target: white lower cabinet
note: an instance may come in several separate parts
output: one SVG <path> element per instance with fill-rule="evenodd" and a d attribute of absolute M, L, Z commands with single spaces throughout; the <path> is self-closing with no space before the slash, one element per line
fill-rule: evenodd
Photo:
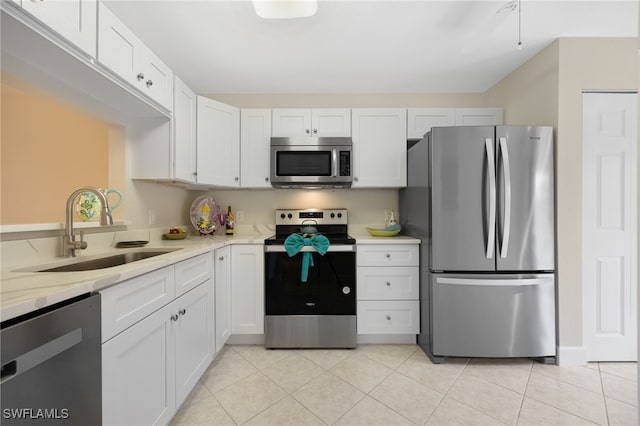
<path fill-rule="evenodd" d="M 264 246 L 260 244 L 250 245 L 231 245 L 231 301 L 232 323 L 231 330 L 232 334 L 264 334 Z"/>
<path fill-rule="evenodd" d="M 213 359 L 214 313 L 214 289 L 211 254 L 202 255 L 127 281 L 103 291 L 103 327 L 117 333 L 102 344 L 103 425 L 143 424 L 147 425 L 168 423 Z M 181 294 L 158 307 L 152 299 L 166 300 L 163 284 L 168 282 L 169 293 Z M 121 312 L 127 318 L 134 318 L 131 312 L 144 312 L 144 316 L 133 323 L 120 321 Z"/>
<path fill-rule="evenodd" d="M 215 289 L 215 354 L 219 353 L 225 345 L 231 334 L 231 247 L 227 246 L 214 251 Z"/>
<path fill-rule="evenodd" d="M 357 252 L 357 330 L 358 334 L 418 334 L 420 330 L 419 305 L 419 246 L 415 244 L 373 244 L 369 245 L 358 245 Z"/>

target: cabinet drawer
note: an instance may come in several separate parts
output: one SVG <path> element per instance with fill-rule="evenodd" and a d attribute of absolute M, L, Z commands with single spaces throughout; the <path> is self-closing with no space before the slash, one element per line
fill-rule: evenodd
<path fill-rule="evenodd" d="M 358 245 L 357 250 L 357 266 L 419 266 L 419 246 L 416 244 L 398 244 L 396 245 Z"/>
<path fill-rule="evenodd" d="M 176 297 L 194 288 L 208 279 L 212 277 L 213 271 L 213 263 L 211 253 L 206 253 L 175 264 L 176 293 Z"/>
<path fill-rule="evenodd" d="M 417 334 L 420 332 L 419 313 L 419 301 L 357 301 L 357 334 Z"/>
<path fill-rule="evenodd" d="M 357 267 L 357 296 L 358 300 L 417 300 L 419 297 L 419 267 Z"/>
<path fill-rule="evenodd" d="M 175 296 L 175 288 L 174 267 L 170 266 L 121 283 L 101 291 L 102 325 L 102 342 L 104 342 L 152 313 L 173 300 Z"/>

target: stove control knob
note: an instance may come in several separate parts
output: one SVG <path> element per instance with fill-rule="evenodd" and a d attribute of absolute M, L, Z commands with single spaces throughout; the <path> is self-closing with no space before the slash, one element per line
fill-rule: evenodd
<path fill-rule="evenodd" d="M 341 212 L 340 214 L 339 212 L 337 215 L 338 218 L 341 218 L 342 216 Z"/>
<path fill-rule="evenodd" d="M 281 213 L 280 216 L 281 219 L 284 219 L 286 217 L 284 213 Z"/>
<path fill-rule="evenodd" d="M 344 286 L 342 290 L 345 295 L 346 295 L 350 294 L 351 290 L 349 286 Z"/>
<path fill-rule="evenodd" d="M 292 219 L 293 215 L 290 213 L 287 215 L 288 219 Z"/>
<path fill-rule="evenodd" d="M 330 215 L 330 216 L 332 219 L 335 218 L 335 213 L 332 212 Z"/>

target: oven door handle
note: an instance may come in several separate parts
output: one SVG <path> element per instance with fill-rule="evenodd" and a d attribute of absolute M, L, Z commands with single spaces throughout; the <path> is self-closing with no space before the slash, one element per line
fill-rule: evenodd
<path fill-rule="evenodd" d="M 356 252 L 356 245 L 330 245 L 327 252 Z M 265 252 L 286 252 L 286 249 L 284 245 L 265 245 Z M 317 252 L 317 250 L 312 246 L 304 246 L 299 252 Z"/>

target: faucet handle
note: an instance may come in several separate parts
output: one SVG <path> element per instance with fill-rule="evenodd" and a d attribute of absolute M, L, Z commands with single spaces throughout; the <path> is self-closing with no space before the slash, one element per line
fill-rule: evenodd
<path fill-rule="evenodd" d="M 80 241 L 74 241 L 74 248 L 77 249 L 83 250 L 87 248 L 88 244 L 84 240 L 84 232 L 80 232 Z"/>

